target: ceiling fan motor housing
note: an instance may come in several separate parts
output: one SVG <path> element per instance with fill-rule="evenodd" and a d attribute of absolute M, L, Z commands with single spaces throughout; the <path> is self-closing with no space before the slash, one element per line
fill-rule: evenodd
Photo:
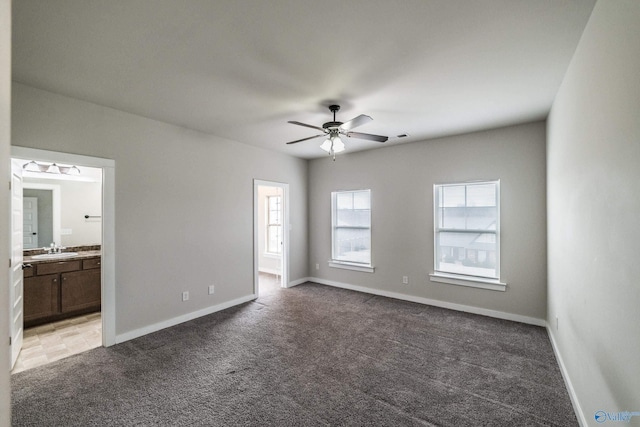
<path fill-rule="evenodd" d="M 334 130 L 338 128 L 339 126 L 343 124 L 343 122 L 339 122 L 335 120 L 336 112 L 340 110 L 340 106 L 338 105 L 330 105 L 329 108 L 332 113 L 333 113 L 333 117 L 334 121 L 324 123 L 322 127 L 325 129 Z"/>
<path fill-rule="evenodd" d="M 322 125 L 323 128 L 331 130 L 332 129 L 336 129 L 343 124 L 343 122 L 333 121 L 329 122 L 327 122 Z"/>

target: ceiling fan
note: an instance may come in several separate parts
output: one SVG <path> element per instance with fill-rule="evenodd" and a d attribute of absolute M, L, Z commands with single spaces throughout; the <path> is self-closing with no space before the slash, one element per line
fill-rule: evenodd
<path fill-rule="evenodd" d="M 383 143 L 388 140 L 388 136 L 383 136 L 357 132 L 352 132 L 351 129 L 360 126 L 373 120 L 370 116 L 364 115 L 360 115 L 349 121 L 343 123 L 336 120 L 336 112 L 340 110 L 340 105 L 330 105 L 329 109 L 333 114 L 333 121 L 327 122 L 320 127 L 303 123 L 296 121 L 287 121 L 289 123 L 322 131 L 322 133 L 317 135 L 289 142 L 286 144 L 293 144 L 312 139 L 324 136 L 327 138 L 320 147 L 330 155 L 333 155 L 335 161 L 335 154 L 345 150 L 345 146 L 340 138 L 340 134 L 348 137 L 375 141 Z"/>

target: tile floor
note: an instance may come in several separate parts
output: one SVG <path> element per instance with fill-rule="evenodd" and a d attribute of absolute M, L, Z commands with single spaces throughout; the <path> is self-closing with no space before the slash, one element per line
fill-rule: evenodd
<path fill-rule="evenodd" d="M 52 362 L 74 354 L 80 353 L 102 345 L 101 318 L 101 313 L 97 312 L 31 328 L 25 330 L 22 349 L 12 373 L 16 373 Z"/>

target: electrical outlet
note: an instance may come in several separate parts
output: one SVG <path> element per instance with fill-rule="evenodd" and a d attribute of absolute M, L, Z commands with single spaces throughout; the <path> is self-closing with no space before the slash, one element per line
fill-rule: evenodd
<path fill-rule="evenodd" d="M 315 268 L 316 266 L 316 270 L 319 270 L 319 263 L 316 263 Z"/>
<path fill-rule="evenodd" d="M 555 317 L 556 323 L 556 330 L 560 329 L 559 328 L 559 320 L 558 316 Z"/>
<path fill-rule="evenodd" d="M 408 276 L 403 276 L 402 281 L 403 284 L 407 284 L 409 283 L 409 279 Z"/>
<path fill-rule="evenodd" d="M 214 285 L 210 285 L 208 288 L 208 294 L 210 295 L 214 294 L 214 290 L 215 286 Z"/>
<path fill-rule="evenodd" d="M 182 291 L 182 301 L 186 301 L 189 300 L 189 293 L 188 291 L 184 291 L 183 293 Z"/>

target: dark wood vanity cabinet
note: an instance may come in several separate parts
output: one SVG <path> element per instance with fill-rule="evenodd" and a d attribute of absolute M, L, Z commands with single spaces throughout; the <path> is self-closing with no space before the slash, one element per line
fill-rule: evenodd
<path fill-rule="evenodd" d="M 24 279 L 24 322 L 26 326 L 31 322 L 41 318 L 45 318 L 59 314 L 60 297 L 59 274 L 37 276 Z"/>
<path fill-rule="evenodd" d="M 61 313 L 67 313 L 90 308 L 100 308 L 101 299 L 100 276 L 100 269 L 94 269 L 92 270 L 84 270 L 65 273 L 61 274 Z"/>
<path fill-rule="evenodd" d="M 34 264 L 33 267 L 25 270 L 24 285 L 24 323 L 26 327 L 49 322 L 76 315 L 100 310 L 101 304 L 101 282 L 100 257 L 94 257 L 81 260 L 72 260 L 50 263 Z"/>

